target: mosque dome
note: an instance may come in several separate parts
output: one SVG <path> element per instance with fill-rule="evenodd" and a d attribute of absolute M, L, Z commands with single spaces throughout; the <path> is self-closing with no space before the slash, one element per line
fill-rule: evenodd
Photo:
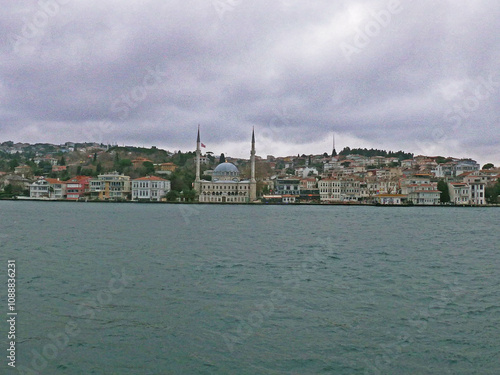
<path fill-rule="evenodd" d="M 238 176 L 239 174 L 239 170 L 234 164 L 226 162 L 220 164 L 214 169 L 213 174 L 215 176 Z"/>
<path fill-rule="evenodd" d="M 240 173 L 238 169 L 234 164 L 226 162 L 219 164 L 214 170 L 212 174 L 213 178 L 213 181 L 223 181 L 227 180 L 238 181 L 239 179 L 239 175 Z"/>

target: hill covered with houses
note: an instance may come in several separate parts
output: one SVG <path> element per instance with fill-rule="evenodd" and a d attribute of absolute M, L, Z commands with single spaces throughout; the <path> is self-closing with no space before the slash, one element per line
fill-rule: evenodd
<path fill-rule="evenodd" d="M 258 201 L 272 203 L 309 203 L 342 204 L 349 203 L 433 205 L 445 204 L 466 205 L 481 205 L 498 203 L 500 169 L 491 164 L 480 166 L 475 160 L 441 156 L 414 155 L 403 151 L 394 152 L 374 149 L 359 149 L 346 147 L 338 153 L 312 155 L 298 154 L 293 156 L 277 157 L 270 155 L 256 158 L 256 169 Z M 172 152 L 154 147 L 147 148 L 141 147 L 108 145 L 93 143 L 38 144 L 16 143 L 9 141 L 0 144 L 0 198 L 16 198 L 75 200 L 196 201 L 198 192 L 192 190 L 195 177 L 195 152 Z M 205 180 L 210 180 L 213 169 L 222 161 L 230 162 L 238 168 L 242 177 L 250 177 L 250 165 L 248 160 L 228 157 L 207 152 L 201 158 L 202 173 Z"/>

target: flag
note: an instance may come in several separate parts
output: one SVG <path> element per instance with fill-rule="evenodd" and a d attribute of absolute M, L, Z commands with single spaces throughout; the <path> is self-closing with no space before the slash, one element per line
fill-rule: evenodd
<path fill-rule="evenodd" d="M 202 143 L 201 142 L 201 147 L 206 148 L 206 146 Z"/>

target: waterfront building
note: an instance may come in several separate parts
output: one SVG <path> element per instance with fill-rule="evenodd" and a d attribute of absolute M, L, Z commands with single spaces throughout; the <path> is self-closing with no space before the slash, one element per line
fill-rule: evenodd
<path fill-rule="evenodd" d="M 171 185 L 170 181 L 154 176 L 149 176 L 132 180 L 132 199 L 135 200 L 161 201 L 165 198 L 167 193 L 171 190 Z"/>
<path fill-rule="evenodd" d="M 341 189 L 340 196 L 342 201 L 360 201 L 360 180 L 355 177 L 345 177 L 341 179 Z"/>
<path fill-rule="evenodd" d="M 431 182 L 430 177 L 423 175 L 416 175 L 409 178 L 405 178 L 400 181 L 401 190 L 401 194 L 407 195 L 415 191 L 432 190 L 437 190 L 437 183 Z"/>
<path fill-rule="evenodd" d="M 297 196 L 300 195 L 300 188 L 301 180 L 298 178 L 277 178 L 275 181 L 274 193 L 278 195 L 293 195 Z"/>
<path fill-rule="evenodd" d="M 412 190 L 408 195 L 408 201 L 416 205 L 440 205 L 440 196 L 441 192 L 438 190 Z"/>
<path fill-rule="evenodd" d="M 107 200 L 123 200 L 127 199 L 130 193 L 130 177 L 116 172 L 106 174 L 98 175 L 98 178 L 90 180 L 90 194 L 92 199 Z"/>
<path fill-rule="evenodd" d="M 465 205 L 470 204 L 471 196 L 471 190 L 470 186 L 466 183 L 448 183 L 448 187 L 450 199 L 450 202 L 456 205 Z"/>
<path fill-rule="evenodd" d="M 30 198 L 37 199 L 64 199 L 66 196 L 66 183 L 58 179 L 50 178 L 41 178 L 29 185 L 30 194 Z"/>
<path fill-rule="evenodd" d="M 89 191 L 89 184 L 92 177 L 86 176 L 77 176 L 66 181 L 66 200 L 77 200 L 84 197 Z"/>
<path fill-rule="evenodd" d="M 200 131 L 198 127 L 196 155 L 196 175 L 194 184 L 194 188 L 198 195 L 199 202 L 222 203 L 245 203 L 254 202 L 256 199 L 255 159 L 255 138 L 254 131 L 252 131 L 252 136 L 250 157 L 251 169 L 251 175 L 250 180 L 241 180 L 238 168 L 232 163 L 227 162 L 221 163 L 212 171 L 212 181 L 201 180 L 201 162 L 202 160 L 201 151 Z"/>
<path fill-rule="evenodd" d="M 318 182 L 318 185 L 321 203 L 337 202 L 341 201 L 341 183 L 340 179 L 334 178 L 324 178 Z"/>
<path fill-rule="evenodd" d="M 471 204 L 476 205 L 482 205 L 486 204 L 485 196 L 485 192 L 486 184 L 483 182 L 478 178 L 477 180 L 473 181 L 471 181 L 468 183 L 470 187 L 471 191 Z"/>
<path fill-rule="evenodd" d="M 379 194 L 374 197 L 376 203 L 383 205 L 401 205 L 403 202 L 407 197 L 406 195 L 398 194 Z"/>
<path fill-rule="evenodd" d="M 5 172 L 0 172 L 0 190 L 3 190 L 7 185 L 11 185 L 14 187 L 20 188 L 23 190 L 29 190 L 30 185 L 33 181 L 22 176 L 13 174 L 9 174 Z"/>
<path fill-rule="evenodd" d="M 376 177 L 367 177 L 360 182 L 360 186 L 359 187 L 360 191 L 359 195 L 360 195 L 361 200 L 369 200 L 375 196 L 377 194 L 381 193 L 380 189 L 381 189 L 380 183 L 381 182 L 376 179 Z"/>

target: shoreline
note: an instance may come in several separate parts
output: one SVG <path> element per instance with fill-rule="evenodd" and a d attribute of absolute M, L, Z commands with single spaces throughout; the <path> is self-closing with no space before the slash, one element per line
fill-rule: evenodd
<path fill-rule="evenodd" d="M 350 206 L 361 207 L 365 206 L 378 207 L 402 207 L 406 208 L 423 207 L 430 207 L 465 208 L 496 208 L 500 207 L 500 204 L 472 205 L 454 205 L 450 204 L 432 205 L 409 205 L 405 204 L 399 205 L 354 202 L 322 203 L 266 203 L 262 202 L 248 203 L 233 203 L 211 202 L 181 202 L 135 201 L 91 200 L 84 201 L 80 200 L 54 199 L 42 199 L 20 198 L 2 198 L 0 201 L 12 201 L 43 202 L 55 202 L 78 203 L 94 203 L 117 204 L 162 204 L 185 205 L 191 205 L 236 206 L 234 205 L 243 206 L 311 206 Z"/>

